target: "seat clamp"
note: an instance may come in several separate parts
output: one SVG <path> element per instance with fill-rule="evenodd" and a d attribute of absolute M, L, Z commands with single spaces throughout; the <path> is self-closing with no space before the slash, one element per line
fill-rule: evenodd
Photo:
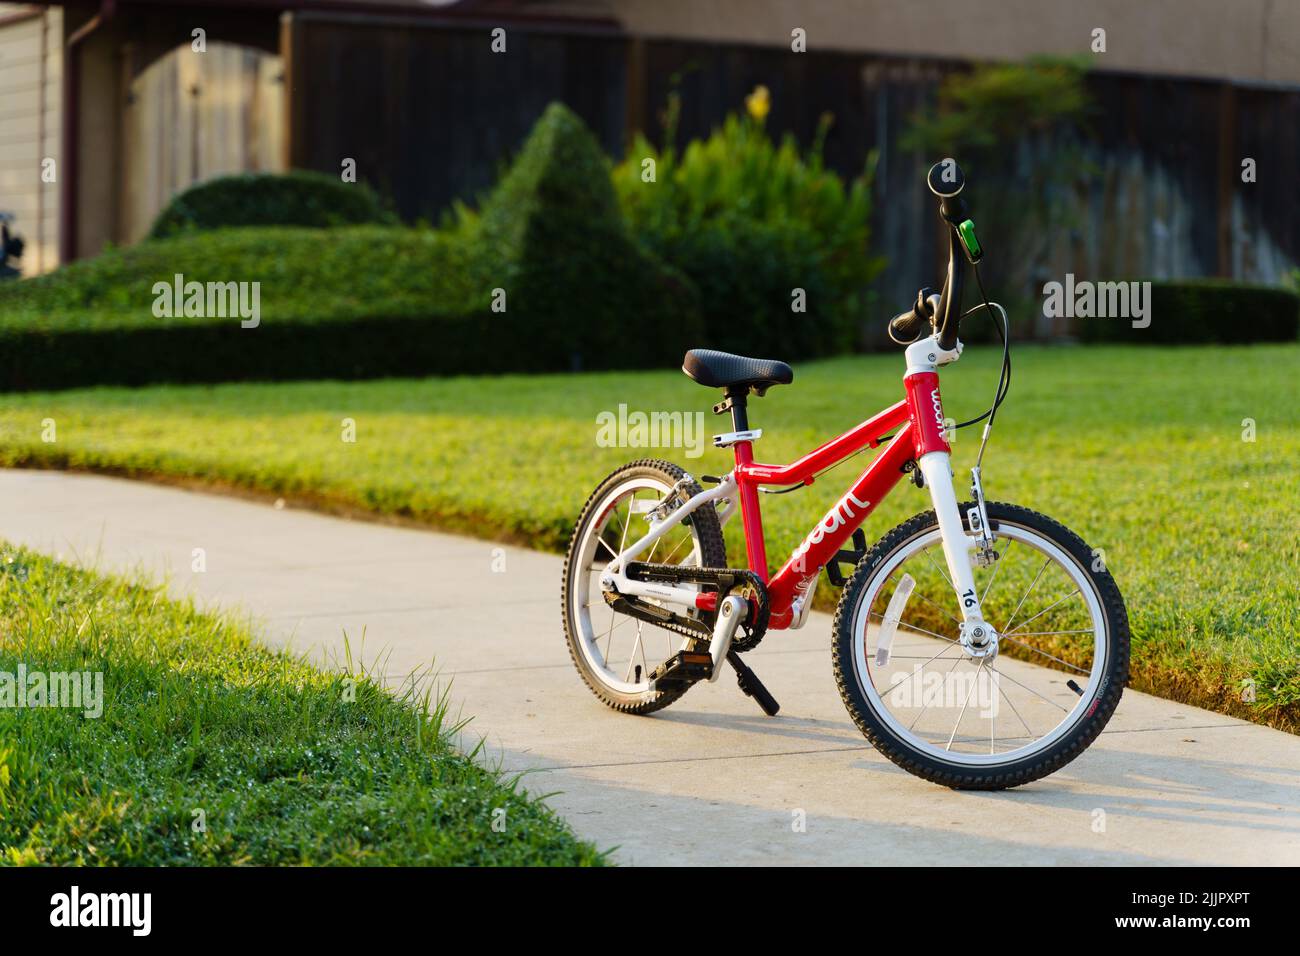
<path fill-rule="evenodd" d="M 715 447 L 722 448 L 741 442 L 758 440 L 762 435 L 762 429 L 752 429 L 750 430 L 731 432 L 713 436 L 713 443 Z"/>

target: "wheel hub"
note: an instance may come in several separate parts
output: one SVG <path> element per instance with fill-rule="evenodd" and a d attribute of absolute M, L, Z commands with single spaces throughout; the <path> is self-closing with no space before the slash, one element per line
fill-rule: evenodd
<path fill-rule="evenodd" d="M 995 630 L 988 624 L 982 621 L 964 622 L 960 625 L 959 636 L 960 642 L 968 655 L 974 658 L 987 658 L 991 659 L 997 655 L 998 643 L 998 636 Z"/>

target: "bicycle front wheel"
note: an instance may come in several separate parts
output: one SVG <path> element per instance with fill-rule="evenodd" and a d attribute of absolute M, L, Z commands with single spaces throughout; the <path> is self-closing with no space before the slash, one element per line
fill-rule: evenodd
<path fill-rule="evenodd" d="M 847 709 L 861 731 L 889 760 L 930 781 L 960 789 L 1001 789 L 1027 783 L 1059 769 L 1079 755 L 1100 733 L 1117 705 L 1128 676 L 1129 630 L 1123 599 L 1101 559 L 1075 533 L 1041 514 L 1011 504 L 986 504 L 998 559 L 974 570 L 985 618 L 999 634 L 996 655 L 976 655 L 959 641 L 960 611 L 945 563 L 940 533 L 933 511 L 917 515 L 888 533 L 861 561 L 841 596 L 834 627 L 834 673 Z M 960 506 L 964 522 L 972 503 Z"/>

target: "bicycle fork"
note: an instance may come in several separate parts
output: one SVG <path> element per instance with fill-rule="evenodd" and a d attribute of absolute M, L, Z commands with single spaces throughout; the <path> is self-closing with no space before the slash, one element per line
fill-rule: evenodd
<path fill-rule="evenodd" d="M 976 657 L 995 656 L 997 649 L 997 633 L 984 619 L 979 595 L 974 581 L 972 552 L 982 547 L 982 540 L 966 533 L 954 490 L 949 453 L 936 451 L 924 455 L 917 461 L 925 483 L 929 491 L 939 527 L 950 584 L 957 598 L 961 611 L 960 640 L 968 652 Z"/>
<path fill-rule="evenodd" d="M 945 433 L 946 426 L 938 383 L 937 367 L 957 360 L 962 346 L 945 352 L 932 337 L 913 344 L 907 349 L 908 369 L 904 379 L 912 418 L 917 427 L 918 465 L 925 487 L 929 492 L 939 527 L 948 574 L 947 583 L 952 587 L 961 611 L 959 638 L 964 648 L 973 657 L 994 657 L 997 652 L 998 634 L 985 620 L 973 573 L 972 551 L 991 554 L 992 546 L 977 467 L 973 472 L 972 490 L 976 497 L 976 507 L 971 517 L 972 536 L 965 529 L 954 489 L 950 450 Z"/>

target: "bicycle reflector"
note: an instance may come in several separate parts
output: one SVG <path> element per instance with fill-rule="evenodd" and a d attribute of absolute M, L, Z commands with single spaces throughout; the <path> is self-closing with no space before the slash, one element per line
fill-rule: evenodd
<path fill-rule="evenodd" d="M 910 574 L 904 572 L 887 607 L 878 635 L 876 657 L 877 666 L 882 667 L 888 664 L 893 640 L 907 602 L 915 586 L 915 581 Z"/>

